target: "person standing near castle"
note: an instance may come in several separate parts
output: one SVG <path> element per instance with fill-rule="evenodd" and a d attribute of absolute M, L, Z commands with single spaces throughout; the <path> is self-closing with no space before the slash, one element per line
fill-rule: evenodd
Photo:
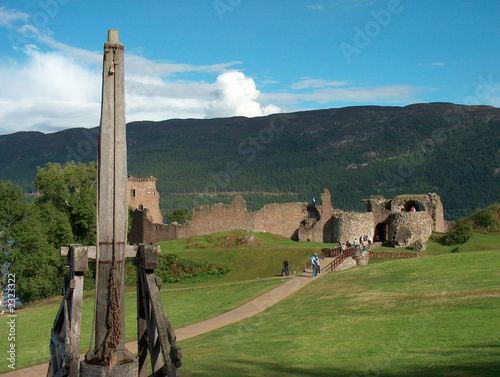
<path fill-rule="evenodd" d="M 318 273 L 319 265 L 319 261 L 316 253 L 311 256 L 311 266 L 313 274 L 313 278 L 316 278 Z"/>
<path fill-rule="evenodd" d="M 291 275 L 290 274 L 290 270 L 289 265 L 287 260 L 285 259 L 283 263 L 282 275 L 287 276 Z"/>

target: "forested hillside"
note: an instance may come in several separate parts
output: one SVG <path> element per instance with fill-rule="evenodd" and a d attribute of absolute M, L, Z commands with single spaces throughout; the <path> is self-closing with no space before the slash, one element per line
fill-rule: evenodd
<path fill-rule="evenodd" d="M 330 190 L 334 207 L 346 210 L 365 210 L 361 199 L 380 194 L 390 198 L 399 194 L 436 192 L 442 197 L 447 220 L 467 215 L 498 200 L 500 195 L 500 109 L 482 106 L 471 107 L 442 103 L 412 105 L 405 107 L 353 107 L 312 111 L 255 118 L 240 117 L 203 120 L 171 120 L 159 122 L 132 122 L 127 129 L 129 174 L 138 177 L 156 176 L 164 215 L 178 208 L 231 200 L 229 195 L 208 196 L 197 193 L 246 192 L 249 210 L 256 210 L 267 202 L 300 200 L 306 201 L 319 196 L 325 187 Z M 90 130 L 74 129 L 47 135 L 31 132 L 0 136 L 0 178 L 21 185 L 27 191 L 32 190 L 37 167 L 49 162 L 63 163 L 72 160 L 79 162 L 95 161 L 97 152 L 98 128 Z"/>

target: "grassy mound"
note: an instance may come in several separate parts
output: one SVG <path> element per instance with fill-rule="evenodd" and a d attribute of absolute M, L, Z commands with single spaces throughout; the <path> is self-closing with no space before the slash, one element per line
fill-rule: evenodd
<path fill-rule="evenodd" d="M 240 230 L 218 233 L 207 236 L 191 237 L 187 239 L 174 240 L 160 243 L 162 253 L 175 254 L 179 259 L 227 267 L 231 270 L 229 274 L 217 276 L 217 282 L 246 280 L 281 276 L 282 262 L 287 258 L 292 273 L 302 271 L 302 267 L 314 252 L 320 252 L 322 248 L 329 248 L 332 244 L 301 242 L 296 242 L 281 236 L 264 233 L 251 233 Z M 248 235 L 253 236 L 253 242 L 249 244 L 241 241 Z"/>
<path fill-rule="evenodd" d="M 453 245 L 461 244 L 467 241 L 474 232 L 484 233 L 497 232 L 500 230 L 500 203 L 496 203 L 484 209 L 478 211 L 469 217 L 458 221 L 455 227 L 442 238 L 442 243 L 448 246 Z"/>

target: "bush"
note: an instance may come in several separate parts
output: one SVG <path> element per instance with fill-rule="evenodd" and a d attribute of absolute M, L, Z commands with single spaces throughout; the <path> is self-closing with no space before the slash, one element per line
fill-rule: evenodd
<path fill-rule="evenodd" d="M 472 224 L 473 222 L 474 229 L 479 230 L 492 230 L 498 227 L 498 222 L 493 216 L 492 211 L 482 210 L 475 213 L 471 218 Z"/>
<path fill-rule="evenodd" d="M 230 272 L 229 268 L 211 264 L 189 260 L 180 260 L 176 254 L 161 254 L 159 260 L 160 268 L 156 271 L 156 275 L 160 277 L 165 282 L 178 282 L 182 280 L 190 279 L 196 276 L 213 276 L 224 275 Z"/>
<path fill-rule="evenodd" d="M 448 246 L 465 243 L 470 237 L 472 233 L 472 228 L 469 224 L 465 223 L 459 223 L 456 227 L 446 234 L 444 238 L 444 244 Z"/>

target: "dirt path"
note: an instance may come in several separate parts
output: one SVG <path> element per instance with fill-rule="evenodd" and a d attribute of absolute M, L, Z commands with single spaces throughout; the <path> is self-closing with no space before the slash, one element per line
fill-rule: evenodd
<path fill-rule="evenodd" d="M 297 291 L 309 283 L 313 281 L 311 272 L 305 272 L 294 276 L 285 283 L 250 301 L 235 309 L 212 318 L 196 323 L 176 329 L 175 330 L 178 342 L 195 336 L 203 334 L 252 316 L 261 312 Z M 48 368 L 48 363 L 38 365 L 6 373 L 1 375 L 7 377 L 46 377 Z M 318 277 L 324 276 L 330 270 L 326 267 L 335 258 L 327 258 L 321 262 L 322 272 Z M 137 351 L 137 341 L 126 343 L 126 346 L 134 355 Z"/>

